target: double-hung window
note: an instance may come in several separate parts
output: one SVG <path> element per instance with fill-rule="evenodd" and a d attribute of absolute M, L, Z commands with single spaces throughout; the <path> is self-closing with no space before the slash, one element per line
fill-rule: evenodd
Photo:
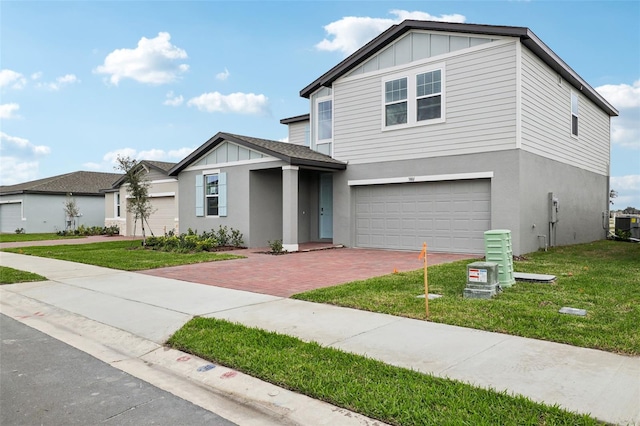
<path fill-rule="evenodd" d="M 571 135 L 578 137 L 578 121 L 579 116 L 578 105 L 578 101 L 579 99 L 577 94 L 571 91 Z"/>
<path fill-rule="evenodd" d="M 383 130 L 439 123 L 444 121 L 444 64 L 426 67 L 401 75 L 396 74 L 383 81 Z"/>
<path fill-rule="evenodd" d="M 210 171 L 196 176 L 195 183 L 195 206 L 196 216 L 201 216 L 220 217 L 227 216 L 227 173 L 216 171 Z"/>
<path fill-rule="evenodd" d="M 115 217 L 119 218 L 120 216 L 121 218 L 121 203 L 120 192 L 116 192 L 118 193 L 115 193 Z"/>
<path fill-rule="evenodd" d="M 332 100 L 326 100 L 318 102 L 317 107 L 317 123 L 318 141 L 330 141 L 332 138 L 332 128 L 333 124 L 332 119 Z"/>
<path fill-rule="evenodd" d="M 385 82 L 385 126 L 389 126 L 407 123 L 407 78 L 401 78 Z"/>
<path fill-rule="evenodd" d="M 441 118 L 441 69 L 416 75 L 417 121 L 422 121 Z"/>

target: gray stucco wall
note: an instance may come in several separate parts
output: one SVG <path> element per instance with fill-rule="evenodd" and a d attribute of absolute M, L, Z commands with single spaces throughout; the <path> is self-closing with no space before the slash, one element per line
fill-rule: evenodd
<path fill-rule="evenodd" d="M 603 221 L 603 214 L 608 208 L 608 177 L 526 152 L 520 151 L 520 211 L 522 212 L 520 222 L 520 248 L 523 253 L 535 251 L 544 244 L 543 240 L 538 238 L 538 235 L 546 235 L 548 244 L 549 232 L 548 193 L 552 191 L 559 201 L 559 207 L 556 240 L 557 245 L 566 245 L 590 242 L 605 238 L 606 234 L 603 223 L 607 226 L 608 217 Z"/>
<path fill-rule="evenodd" d="M 0 197 L 0 201 L 9 200 L 22 200 L 23 208 L 23 219 L 20 226 L 28 233 L 53 233 L 66 228 L 65 220 L 64 205 L 66 199 L 66 195 L 33 194 L 20 194 Z M 76 219 L 76 227 L 83 224 L 85 227 L 100 226 L 104 226 L 105 216 L 105 206 L 104 195 L 98 196 L 74 196 L 75 200 L 82 216 Z"/>
<path fill-rule="evenodd" d="M 250 192 L 249 209 L 251 218 L 250 227 L 250 233 L 251 237 L 248 241 L 250 247 L 266 247 L 269 241 L 282 240 L 283 232 L 282 169 L 273 169 L 271 170 L 258 170 L 250 172 L 250 187 Z"/>
<path fill-rule="evenodd" d="M 348 187 L 348 180 L 485 172 L 493 172 L 491 183 L 491 229 L 511 229 L 513 250 L 516 255 L 538 250 L 538 235 L 548 235 L 548 192 L 553 192 L 560 198 L 560 221 L 558 225 L 557 244 L 562 245 L 586 242 L 604 238 L 605 234 L 601 224 L 601 216 L 607 205 L 607 177 L 554 161 L 520 150 L 510 150 L 498 152 L 402 161 L 377 163 L 370 165 L 350 165 L 346 171 L 334 174 L 334 242 L 353 247 L 355 240 L 355 229 L 353 188 Z"/>

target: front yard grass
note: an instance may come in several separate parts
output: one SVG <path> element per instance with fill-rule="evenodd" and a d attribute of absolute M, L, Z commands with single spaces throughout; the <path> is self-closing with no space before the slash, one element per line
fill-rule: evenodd
<path fill-rule="evenodd" d="M 82 263 L 127 271 L 134 271 L 189 264 L 242 258 L 242 256 L 220 253 L 205 252 L 187 253 L 166 252 L 142 249 L 140 241 L 134 240 L 106 242 L 74 245 L 39 246 L 5 249 L 3 251 Z"/>
<path fill-rule="evenodd" d="M 2 233 L 0 236 L 0 243 L 12 242 L 35 241 L 51 240 L 64 239 L 69 239 L 84 238 L 86 237 L 78 235 L 62 236 L 55 233 L 49 233 L 15 234 Z"/>
<path fill-rule="evenodd" d="M 506 393 L 478 388 L 456 381 L 445 379 L 390 365 L 376 360 L 305 342 L 293 337 L 209 318 L 194 318 L 174 334 L 168 342 L 170 346 L 240 371 L 268 382 L 394 425 L 573 425 L 593 425 L 601 423 L 591 417 L 568 412 L 557 407 L 540 404 L 521 396 L 511 396 Z"/>
<path fill-rule="evenodd" d="M 0 266 L 0 284 L 11 284 L 25 282 L 44 281 L 48 280 L 46 278 L 37 274 L 20 270 L 15 269 L 8 267 Z"/>
<path fill-rule="evenodd" d="M 631 355 L 640 355 L 640 334 L 637 329 L 640 322 L 640 244 L 610 241 L 599 241 L 594 243 L 553 248 L 546 252 L 541 251 L 526 255 L 526 260 L 514 262 L 514 269 L 519 272 L 550 274 L 558 276 L 555 284 L 516 283 L 491 300 L 463 299 L 463 290 L 466 285 L 466 265 L 474 260 L 431 266 L 428 270 L 429 291 L 445 297 L 429 301 L 430 321 L 563 343 Z M 425 301 L 415 297 L 424 293 L 423 270 L 394 274 L 311 291 L 292 296 L 296 299 L 337 305 L 425 320 Z M 558 310 L 564 306 L 587 309 L 587 317 L 559 314 Z"/>

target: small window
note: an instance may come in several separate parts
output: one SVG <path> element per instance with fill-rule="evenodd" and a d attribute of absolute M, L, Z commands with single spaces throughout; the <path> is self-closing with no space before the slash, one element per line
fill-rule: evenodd
<path fill-rule="evenodd" d="M 434 71 L 416 75 L 417 121 L 436 119 L 441 117 L 441 70 Z"/>
<path fill-rule="evenodd" d="M 304 146 L 310 147 L 310 128 L 309 124 L 306 124 L 304 130 Z"/>
<path fill-rule="evenodd" d="M 219 177 L 217 173 L 212 175 L 205 175 L 205 198 L 206 216 L 219 216 Z"/>
<path fill-rule="evenodd" d="M 572 92 L 571 95 L 571 132 L 573 136 L 578 136 L 578 121 L 579 116 L 578 103 L 578 97 L 576 93 Z"/>
<path fill-rule="evenodd" d="M 318 140 L 326 140 L 332 138 L 332 102 L 333 101 L 329 100 L 318 102 Z"/>
<path fill-rule="evenodd" d="M 385 82 L 385 125 L 388 126 L 407 123 L 407 78 L 403 78 Z"/>
<path fill-rule="evenodd" d="M 120 217 L 121 217 L 120 211 L 121 205 L 120 198 L 120 194 L 119 192 L 115 194 L 115 217 L 119 218 Z"/>

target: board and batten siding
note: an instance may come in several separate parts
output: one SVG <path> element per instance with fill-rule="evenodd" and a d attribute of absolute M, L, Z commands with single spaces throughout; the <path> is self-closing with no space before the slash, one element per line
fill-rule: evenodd
<path fill-rule="evenodd" d="M 307 121 L 297 122 L 288 124 L 288 142 L 293 144 L 300 145 L 308 145 L 307 135 L 309 123 L 308 119 Z"/>
<path fill-rule="evenodd" d="M 567 82 L 559 78 L 558 74 L 545 64 L 534 54 L 526 48 L 522 46 L 522 141 L 521 148 L 529 152 L 603 175 L 609 175 L 609 150 L 610 120 L 608 115 Z M 571 135 L 571 92 L 578 94 L 579 122 L 578 126 L 579 134 L 577 138 Z"/>
<path fill-rule="evenodd" d="M 389 74 L 397 75 L 402 72 L 397 67 L 383 73 L 379 72 L 335 81 L 333 88 L 334 124 L 334 158 L 353 163 L 362 163 L 430 157 L 513 149 L 516 142 L 516 112 L 517 68 L 516 41 L 501 41 L 484 44 L 481 48 L 459 51 L 452 54 L 410 64 L 403 68 L 408 73 L 433 64 L 444 64 L 445 123 L 382 131 L 382 82 Z"/>

